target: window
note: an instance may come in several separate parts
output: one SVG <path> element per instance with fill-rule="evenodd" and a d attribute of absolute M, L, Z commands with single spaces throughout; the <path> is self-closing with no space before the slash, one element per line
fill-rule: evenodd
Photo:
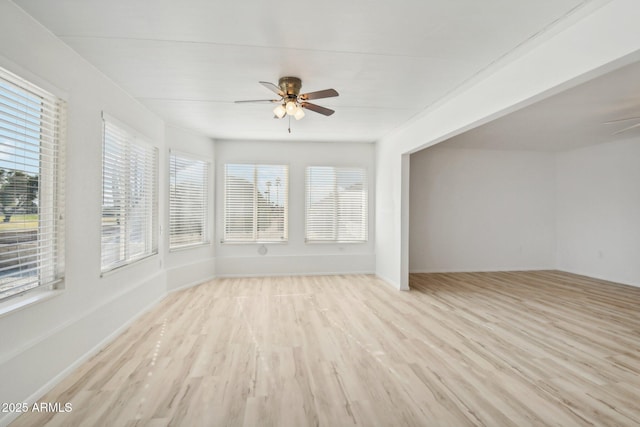
<path fill-rule="evenodd" d="M 224 236 L 224 242 L 280 242 L 288 240 L 288 166 L 282 165 L 225 164 L 225 203 Z"/>
<path fill-rule="evenodd" d="M 208 239 L 207 227 L 208 189 L 209 163 L 179 154 L 171 153 L 170 158 L 170 228 L 169 245 L 171 249 L 207 243 Z"/>
<path fill-rule="evenodd" d="M 158 150 L 135 134 L 105 115 L 103 147 L 103 187 L 101 244 L 102 248 L 101 267 L 103 272 L 125 265 L 157 253 L 157 176 Z"/>
<path fill-rule="evenodd" d="M 63 265 L 64 243 L 62 212 L 63 184 L 62 173 L 64 169 L 62 146 L 65 127 L 65 106 L 63 101 L 49 93 L 0 68 L 0 219 L 0 300 L 34 289 L 53 289 L 63 276 Z"/>
<path fill-rule="evenodd" d="M 366 171 L 361 168 L 342 168 L 322 166 L 315 166 L 306 168 L 306 242 L 364 242 L 368 240 L 368 200 Z"/>

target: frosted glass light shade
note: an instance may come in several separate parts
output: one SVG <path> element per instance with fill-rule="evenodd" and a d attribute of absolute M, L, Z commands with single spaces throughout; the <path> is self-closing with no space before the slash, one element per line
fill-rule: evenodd
<path fill-rule="evenodd" d="M 286 113 L 290 115 L 294 115 L 297 109 L 297 106 L 295 102 L 293 101 L 286 102 L 285 110 L 286 108 Z"/>
<path fill-rule="evenodd" d="M 286 110 L 285 109 L 282 105 L 279 105 L 274 108 L 273 112 L 276 117 L 281 118 L 286 114 Z"/>
<path fill-rule="evenodd" d="M 305 115 L 305 114 L 302 107 L 298 107 L 294 115 L 295 119 L 298 120 L 302 119 Z"/>

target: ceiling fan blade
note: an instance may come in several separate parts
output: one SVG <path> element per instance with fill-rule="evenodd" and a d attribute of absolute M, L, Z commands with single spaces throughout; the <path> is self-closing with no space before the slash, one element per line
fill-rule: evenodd
<path fill-rule="evenodd" d="M 237 100 L 239 101 L 234 101 L 234 103 L 277 103 L 282 101 L 280 100 Z"/>
<path fill-rule="evenodd" d="M 308 109 L 315 112 L 319 113 L 323 115 L 328 116 L 332 115 L 335 111 L 318 105 L 307 102 L 302 102 L 300 105 L 304 108 Z"/>
<path fill-rule="evenodd" d="M 637 123 L 633 125 L 620 130 L 613 133 L 611 134 L 613 135 L 617 135 L 632 129 L 640 127 L 640 123 Z"/>
<path fill-rule="evenodd" d="M 632 117 L 628 118 L 620 119 L 609 121 L 602 123 L 607 125 L 609 124 L 613 124 L 622 122 L 627 121 L 636 120 L 640 120 L 640 116 L 636 117 Z"/>
<path fill-rule="evenodd" d="M 327 89 L 319 91 L 302 94 L 298 97 L 303 101 L 317 99 L 333 97 L 339 96 L 339 93 L 334 89 Z"/>
<path fill-rule="evenodd" d="M 268 82 L 260 81 L 259 83 L 261 84 L 268 89 L 282 97 L 284 94 L 280 88 L 276 85 L 272 83 Z"/>

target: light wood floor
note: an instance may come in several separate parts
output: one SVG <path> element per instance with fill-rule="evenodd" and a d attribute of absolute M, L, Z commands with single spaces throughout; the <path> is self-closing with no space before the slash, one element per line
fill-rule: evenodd
<path fill-rule="evenodd" d="M 132 426 L 136 425 L 231 426 L 375 426 L 557 425 L 640 426 L 640 289 L 557 272 L 549 272 L 424 274 L 411 276 L 411 292 L 397 292 L 371 276 L 346 276 L 222 279 L 170 295 L 157 308 L 141 317 L 130 329 L 40 400 L 73 403 L 73 412 L 65 414 L 26 414 L 14 421 L 14 426 Z"/>

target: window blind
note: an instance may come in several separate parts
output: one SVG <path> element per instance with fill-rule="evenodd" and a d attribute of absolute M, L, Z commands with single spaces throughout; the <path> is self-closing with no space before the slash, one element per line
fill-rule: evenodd
<path fill-rule="evenodd" d="M 101 264 L 103 272 L 128 264 L 151 255 L 157 253 L 157 230 L 158 218 L 157 195 L 157 178 L 158 149 L 135 134 L 105 116 L 104 122 L 103 157 L 103 184 L 101 246 L 102 251 Z"/>
<path fill-rule="evenodd" d="M 280 242 L 288 240 L 288 165 L 225 164 L 225 193 L 224 242 Z"/>
<path fill-rule="evenodd" d="M 206 243 L 208 239 L 207 227 L 209 163 L 172 152 L 170 156 L 170 228 L 169 245 L 171 249 Z"/>
<path fill-rule="evenodd" d="M 306 168 L 306 242 L 363 242 L 368 240 L 368 195 L 366 170 L 361 168 L 342 168 L 326 166 L 311 166 Z"/>
<path fill-rule="evenodd" d="M 52 288 L 63 276 L 64 235 L 62 214 L 64 185 L 63 180 L 64 163 L 63 146 L 65 127 L 65 105 L 62 100 L 13 74 L 0 68 L 0 219 L 0 300 L 34 289 Z"/>

